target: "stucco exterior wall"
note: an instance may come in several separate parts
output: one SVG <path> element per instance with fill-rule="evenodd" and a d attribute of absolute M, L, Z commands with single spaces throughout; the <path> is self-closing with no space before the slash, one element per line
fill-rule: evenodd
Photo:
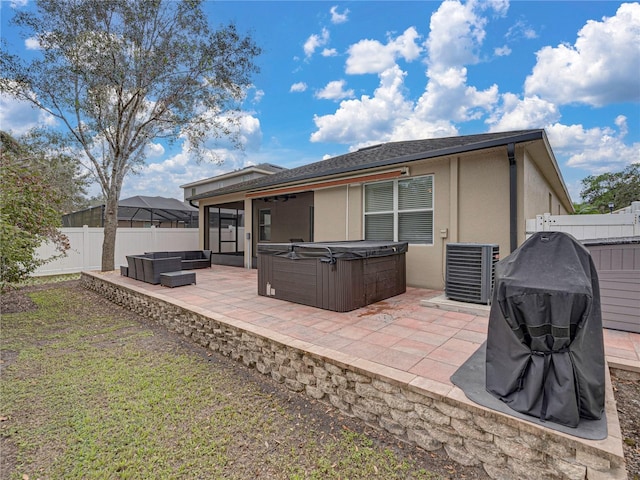
<path fill-rule="evenodd" d="M 531 155 L 525 148 L 522 153 L 523 161 L 523 183 L 522 188 L 524 199 L 523 212 L 525 216 L 525 220 L 546 213 L 553 215 L 563 215 L 568 213 L 561 203 L 557 193 L 552 188 L 544 177 L 542 173 L 538 168 Z"/>
<path fill-rule="evenodd" d="M 434 210 L 433 223 L 433 245 L 411 244 L 406 255 L 407 269 L 407 285 L 421 288 L 444 289 L 444 243 L 449 239 L 440 237 L 440 230 L 446 230 L 448 237 L 451 230 L 450 199 L 450 158 L 445 158 L 434 160 L 417 162 L 408 165 L 411 177 L 427 175 L 433 175 L 434 179 L 433 184 L 434 193 L 433 206 Z"/>
<path fill-rule="evenodd" d="M 459 162 L 458 183 L 458 242 L 499 244 L 501 257 L 507 256 L 510 252 L 509 166 L 506 149 L 495 149 L 481 154 L 470 155 L 460 158 Z"/>
<path fill-rule="evenodd" d="M 339 187 L 323 189 L 315 191 L 314 222 L 314 241 L 322 242 L 325 241 L 338 241 L 347 240 L 347 233 L 348 229 L 347 224 L 348 217 L 347 212 L 347 206 L 350 200 L 347 196 L 349 188 L 348 186 L 341 186 Z"/>

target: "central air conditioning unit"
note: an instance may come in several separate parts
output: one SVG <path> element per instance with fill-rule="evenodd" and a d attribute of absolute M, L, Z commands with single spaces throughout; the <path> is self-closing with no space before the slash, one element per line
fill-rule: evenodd
<path fill-rule="evenodd" d="M 461 243 L 449 243 L 446 247 L 446 269 L 445 296 L 452 300 L 474 303 L 489 304 L 491 300 L 494 278 L 495 265 L 499 259 L 499 246 L 495 244 Z"/>

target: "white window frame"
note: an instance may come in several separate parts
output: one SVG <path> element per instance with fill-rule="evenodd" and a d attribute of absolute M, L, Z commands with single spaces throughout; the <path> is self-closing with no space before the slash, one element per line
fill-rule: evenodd
<path fill-rule="evenodd" d="M 362 237 L 366 239 L 366 217 L 370 215 L 393 214 L 393 241 L 398 241 L 399 235 L 399 213 L 425 212 L 432 212 L 432 220 L 431 243 L 426 242 L 410 243 L 416 245 L 434 246 L 435 228 L 434 222 L 435 218 L 435 179 L 433 174 L 413 177 L 394 179 L 368 183 L 363 185 L 362 194 L 362 208 L 363 212 Z M 398 206 L 399 202 L 399 198 L 398 185 L 400 181 L 415 180 L 428 177 L 431 177 L 431 201 L 432 207 L 428 208 L 410 209 L 399 210 Z M 389 210 L 372 212 L 366 212 L 366 185 L 382 184 L 385 183 L 393 183 L 393 209 Z"/>

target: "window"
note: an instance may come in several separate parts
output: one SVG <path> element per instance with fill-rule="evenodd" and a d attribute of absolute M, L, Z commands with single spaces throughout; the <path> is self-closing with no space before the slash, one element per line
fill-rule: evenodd
<path fill-rule="evenodd" d="M 368 184 L 364 188 L 364 204 L 365 208 L 364 221 L 365 239 L 370 240 L 405 241 L 415 244 L 433 244 L 433 176 L 420 177 Z"/>
<path fill-rule="evenodd" d="M 260 209 L 259 212 L 259 241 L 271 241 L 271 209 Z"/>

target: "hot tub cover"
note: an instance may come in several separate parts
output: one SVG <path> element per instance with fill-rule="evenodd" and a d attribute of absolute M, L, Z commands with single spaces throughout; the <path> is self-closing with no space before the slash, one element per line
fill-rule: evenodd
<path fill-rule="evenodd" d="M 377 257 L 406 253 L 408 246 L 408 242 L 391 242 L 369 241 L 364 240 L 360 241 L 311 242 L 291 243 L 258 243 L 258 254 L 279 256 L 291 259 L 318 258 L 334 261 L 338 259 L 347 260 Z"/>
<path fill-rule="evenodd" d="M 486 390 L 519 412 L 575 428 L 581 419 L 600 419 L 604 409 L 605 365 L 599 287 L 597 273 L 588 250 L 568 234 L 560 232 L 538 232 L 510 255 L 496 264 L 494 289 L 488 329 L 486 359 Z"/>

